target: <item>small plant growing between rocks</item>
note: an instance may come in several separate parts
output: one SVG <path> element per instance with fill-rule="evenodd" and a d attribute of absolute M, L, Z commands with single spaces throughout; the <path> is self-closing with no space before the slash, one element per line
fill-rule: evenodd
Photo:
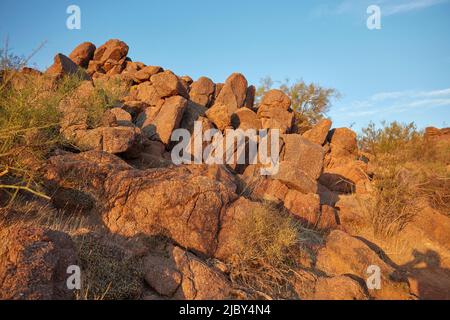
<path fill-rule="evenodd" d="M 288 298 L 293 296 L 292 285 L 289 280 L 293 270 L 298 267 L 298 255 L 300 254 L 303 230 L 297 221 L 286 213 L 270 204 L 265 205 L 248 213 L 244 219 L 239 222 L 237 226 L 239 236 L 234 241 L 234 253 L 228 262 L 231 270 L 231 278 L 240 285 L 269 295 L 274 298 Z"/>

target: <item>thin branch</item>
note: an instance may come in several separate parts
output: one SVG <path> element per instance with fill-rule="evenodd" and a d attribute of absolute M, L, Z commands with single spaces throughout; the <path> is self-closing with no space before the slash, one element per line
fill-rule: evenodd
<path fill-rule="evenodd" d="M 37 191 L 30 189 L 32 188 L 27 187 L 11 185 L 0 185 L 0 189 L 8 189 L 21 190 L 26 191 L 35 195 L 39 197 L 43 198 L 47 200 L 51 200 L 51 197 Z"/>

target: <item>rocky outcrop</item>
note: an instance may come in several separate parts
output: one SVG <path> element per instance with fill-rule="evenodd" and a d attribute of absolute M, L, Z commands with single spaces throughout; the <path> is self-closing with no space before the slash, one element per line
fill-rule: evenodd
<path fill-rule="evenodd" d="M 45 73 L 49 75 L 53 76 L 57 78 L 60 78 L 65 75 L 71 75 L 76 74 L 79 72 L 79 68 L 71 59 L 64 55 L 59 53 L 54 57 L 54 61 L 53 65 L 48 68 Z M 88 78 L 86 75 L 86 79 Z"/>
<path fill-rule="evenodd" d="M 450 141 L 450 128 L 444 128 L 440 129 L 433 127 L 427 127 L 425 130 L 424 136 L 426 140 L 433 141 Z"/>
<path fill-rule="evenodd" d="M 96 51 L 96 46 L 92 43 L 88 42 L 84 42 L 78 46 L 73 50 L 69 56 L 70 59 L 77 65 L 83 68 L 87 69 L 89 65 L 89 62 L 93 59 L 95 51 Z"/>
<path fill-rule="evenodd" d="M 247 90 L 247 81 L 242 74 L 234 73 L 228 78 L 215 99 L 214 104 L 206 113 L 207 116 L 221 131 L 231 126 L 231 117 L 238 109 L 244 106 Z"/>
<path fill-rule="evenodd" d="M 230 299 L 232 295 L 232 285 L 223 273 L 217 269 L 208 265 L 196 256 L 176 246 L 169 246 L 162 254 L 146 256 L 144 264 L 145 276 L 146 283 L 161 296 L 173 299 L 182 300 L 219 300 Z"/>
<path fill-rule="evenodd" d="M 0 248 L 0 299 L 15 300 L 65 300 L 73 298 L 73 291 L 68 289 L 66 281 L 68 277 L 67 270 L 69 266 L 78 264 L 74 244 L 68 235 L 63 233 L 29 225 L 16 224 L 9 227 L 2 226 L 0 230 L 0 237 L 2 241 Z"/>
<path fill-rule="evenodd" d="M 292 127 L 294 118 L 294 114 L 288 111 L 291 104 L 290 98 L 280 90 L 269 90 L 262 99 L 261 103 L 258 108 L 257 114 L 261 121 L 263 128 L 268 129 L 279 129 L 283 133 L 289 133 Z"/>
<path fill-rule="evenodd" d="M 322 172 L 323 162 L 323 152 L 321 147 L 307 140 L 299 135 L 292 134 L 282 136 L 284 143 L 284 147 L 281 161 L 279 171 L 273 178 L 279 180 L 291 188 L 304 193 L 317 193 L 317 180 Z"/>
<path fill-rule="evenodd" d="M 208 107 L 211 105 L 214 95 L 215 89 L 215 85 L 212 80 L 206 77 L 200 77 L 198 80 L 192 83 L 189 94 L 190 96 L 190 100 L 195 103 L 204 107 Z"/>
<path fill-rule="evenodd" d="M 129 48 L 127 44 L 117 39 L 111 39 L 101 46 L 95 50 L 93 58 L 89 63 L 87 71 L 91 76 L 95 78 L 100 76 L 102 74 L 114 75 L 119 74 L 125 69 L 126 65 L 126 61 Z"/>
<path fill-rule="evenodd" d="M 19 72 L 13 84 L 17 91 L 26 87 L 28 77 L 49 79 L 49 86 L 57 86 L 60 76 L 86 71 L 89 75 L 71 95 L 64 97 L 58 107 L 61 117 L 59 128 L 63 138 L 77 148 L 76 153 L 67 145 L 52 151 L 47 165 L 39 170 L 45 177 L 44 187 L 51 198 L 49 205 L 56 214 L 86 217 L 104 235 L 112 236 L 113 263 L 136 258 L 143 263 L 143 273 L 128 275 L 140 288 L 131 296 L 152 299 L 226 299 L 255 296 L 269 298 L 265 293 L 246 287 L 233 272 L 232 260 L 236 258 L 236 244 L 242 229 L 240 225 L 250 213 L 276 208 L 275 215 L 279 212 L 291 218 L 301 235 L 293 249 L 292 267 L 283 284 L 291 290 L 292 297 L 326 300 L 400 299 L 445 297 L 447 270 L 438 265 L 447 263 L 448 218 L 426 209 L 401 231 L 413 239 L 425 239 L 426 259 L 414 251 L 415 260 L 402 266 L 394 264 L 379 247 L 357 234 L 372 222 L 363 204 L 370 200 L 370 156 L 358 149 L 356 133 L 346 128 L 332 128 L 331 120 L 325 119 L 312 126 L 298 126 L 289 96 L 281 90 L 269 90 L 255 103 L 256 88 L 249 84 L 242 74 L 234 73 L 223 83 L 215 83 L 205 76 L 194 81 L 190 76 L 180 76 L 164 68 L 133 61 L 127 56 L 129 48 L 123 41 L 113 39 L 97 48 L 90 42 L 83 43 L 73 50 L 69 58 L 61 54 L 56 56 L 54 65 L 44 75 L 32 69 Z M 60 270 L 77 259 L 70 239 L 66 234 L 38 227 L 15 227 L 0 228 L 1 239 L 7 239 L 6 245 L 0 247 L 0 298 L 23 299 L 64 299 L 73 297 L 64 289 Z M 188 147 L 201 145 L 203 149 L 237 131 L 280 129 L 279 154 L 269 153 L 280 160 L 277 173 L 271 176 L 263 176 L 260 170 L 267 165 L 246 160 L 242 164 L 210 165 L 175 165 L 170 157 L 174 146 L 170 136 L 179 127 L 192 133 Z M 105 85 L 120 82 L 120 99 L 110 99 L 92 114 L 92 99 Z M 368 270 L 370 266 L 380 267 L 382 289 L 374 290 L 367 287 Z M 431 145 L 448 137 L 448 129 L 427 128 L 425 138 Z M 212 128 L 218 133 L 212 141 L 204 141 L 202 135 Z M 188 154 L 188 158 L 201 163 L 210 154 Z M 414 265 L 434 260 L 431 273 Z M 194 130 L 196 120 L 202 124 L 202 130 Z M 232 146 L 231 155 L 237 156 L 237 146 Z M 260 149 L 263 137 L 254 139 Z M 250 144 L 247 139 L 245 146 L 247 152 Z"/>
<path fill-rule="evenodd" d="M 369 295 L 377 299 L 411 299 L 408 282 L 403 274 L 384 261 L 364 242 L 341 231 L 336 230 L 331 232 L 327 239 L 325 247 L 320 250 L 317 257 L 316 267 L 331 276 L 348 275 L 352 275 L 358 278 L 363 284 L 372 273 L 368 273 L 368 267 L 373 266 L 380 268 L 381 284 L 381 289 L 376 289 L 370 290 Z"/>
<path fill-rule="evenodd" d="M 85 185 L 88 180 L 90 191 L 100 199 L 104 208 L 102 216 L 105 224 L 112 232 L 127 236 L 132 236 L 138 234 L 162 234 L 167 236 L 187 248 L 211 256 L 217 248 L 217 236 L 221 223 L 221 217 L 228 204 L 232 202 L 236 197 L 235 193 L 236 187 L 231 176 L 223 167 L 211 166 L 190 166 L 165 169 L 133 170 L 119 159 L 100 152 L 90 152 L 78 155 L 67 155 L 51 158 L 47 171 L 47 178 L 54 183 L 62 183 L 66 175 L 78 177 L 80 183 Z"/>
<path fill-rule="evenodd" d="M 323 145 L 325 142 L 332 125 L 332 121 L 328 119 L 324 119 L 320 121 L 311 129 L 302 134 L 303 137 L 314 143 L 321 145 Z"/>
<path fill-rule="evenodd" d="M 359 282 L 355 280 L 348 276 L 342 275 L 344 276 L 337 276 L 329 278 L 323 277 L 318 280 L 315 285 L 315 289 L 313 299 L 316 300 L 368 300 L 369 298 L 365 291 L 366 291 L 360 284 Z"/>

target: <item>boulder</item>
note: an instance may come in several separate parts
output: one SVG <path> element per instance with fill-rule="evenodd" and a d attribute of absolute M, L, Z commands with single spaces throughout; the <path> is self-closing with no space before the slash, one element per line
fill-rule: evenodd
<path fill-rule="evenodd" d="M 284 146 L 282 157 L 282 161 L 280 162 L 279 171 L 273 178 L 279 180 L 291 188 L 304 193 L 317 193 L 317 180 L 322 172 L 323 160 L 323 152 L 320 146 L 311 142 L 297 134 L 282 135 Z"/>
<path fill-rule="evenodd" d="M 178 95 L 188 99 L 189 95 L 185 88 L 178 77 L 170 71 L 166 69 L 166 71 L 155 74 L 150 77 L 151 83 L 155 90 L 158 97 L 160 98 L 164 98 Z"/>
<path fill-rule="evenodd" d="M 229 203 L 236 199 L 236 185 L 232 176 L 223 166 L 196 165 L 144 170 L 133 169 L 117 157 L 100 152 L 92 152 L 62 155 L 50 158 L 46 171 L 46 178 L 54 184 L 64 184 L 68 176 L 74 177 L 74 184 L 80 183 L 99 200 L 97 207 L 102 209 L 103 223 L 114 233 L 128 237 L 139 234 L 167 236 L 184 247 L 211 257 L 216 250 L 218 233 L 221 225 L 221 218 Z"/>
<path fill-rule="evenodd" d="M 195 122 L 198 121 L 203 121 L 204 118 L 205 119 L 207 108 L 190 100 L 188 102 L 184 112 L 180 127 L 188 130 L 192 133 L 194 129 Z"/>
<path fill-rule="evenodd" d="M 291 101 L 289 97 L 282 91 L 277 89 L 274 89 L 270 90 L 264 95 L 262 99 L 259 108 L 264 105 L 268 109 L 276 108 L 287 111 L 291 105 Z"/>
<path fill-rule="evenodd" d="M 67 268 L 72 265 L 77 265 L 77 258 L 74 244 L 69 236 L 64 233 L 30 225 L 15 224 L 8 227 L 3 226 L 0 230 L 0 236 L 3 244 L 0 248 L 0 299 L 5 300 L 66 300 L 74 298 L 73 291 L 69 290 L 66 283 L 68 277 Z"/>
<path fill-rule="evenodd" d="M 284 161 L 294 162 L 297 167 L 301 169 L 312 178 L 316 180 L 320 177 L 323 169 L 323 151 L 321 147 L 316 144 L 312 143 L 298 134 L 286 134 L 281 137 L 284 143 L 284 147 L 282 156 Z"/>
<path fill-rule="evenodd" d="M 249 165 L 245 170 L 242 176 L 242 179 L 245 183 L 245 190 L 249 192 L 252 199 L 264 200 L 279 203 L 283 202 L 289 189 L 289 188 L 278 180 L 274 180 L 260 175 L 259 171 L 259 167 L 256 165 Z"/>
<path fill-rule="evenodd" d="M 321 207 L 321 213 L 316 222 L 316 226 L 321 229 L 341 229 L 339 217 L 337 210 L 337 209 L 331 206 L 322 204 Z"/>
<path fill-rule="evenodd" d="M 93 59 L 95 51 L 96 51 L 96 46 L 92 43 L 88 42 L 84 42 L 78 46 L 73 50 L 69 56 L 70 59 L 77 65 L 83 68 L 87 69 L 89 65 L 89 62 Z"/>
<path fill-rule="evenodd" d="M 284 201 L 284 205 L 292 214 L 303 222 L 308 224 L 312 226 L 315 226 L 319 219 L 320 213 L 320 199 L 318 195 L 313 193 L 305 194 L 295 190 L 289 190 L 286 195 Z"/>
<path fill-rule="evenodd" d="M 214 97 L 215 85 L 212 80 L 206 77 L 200 77 L 197 81 L 193 82 L 189 93 L 191 102 L 192 101 L 195 103 L 204 107 L 209 107 L 211 104 L 213 97 Z"/>
<path fill-rule="evenodd" d="M 257 114 L 253 111 L 246 107 L 245 107 L 238 109 L 231 117 L 231 123 L 233 127 L 233 128 L 245 130 L 252 129 L 256 130 L 256 132 L 258 132 L 257 130 L 261 129 L 261 122 L 258 118 Z"/>
<path fill-rule="evenodd" d="M 440 129 L 433 127 L 427 127 L 425 130 L 424 136 L 425 140 L 430 141 L 450 141 L 450 128 L 444 128 Z"/>
<path fill-rule="evenodd" d="M 167 145 L 171 142 L 171 135 L 173 130 L 179 127 L 185 109 L 187 105 L 187 100 L 180 96 L 173 96 L 165 100 L 159 111 L 149 125 L 142 127 L 144 135 L 153 140 L 158 140 L 162 142 Z"/>
<path fill-rule="evenodd" d="M 218 236 L 218 246 L 214 256 L 220 260 L 224 260 L 225 261 L 230 258 L 235 251 L 235 239 L 239 237 L 238 232 L 240 232 L 238 227 L 239 221 L 242 221 L 246 215 L 254 210 L 259 210 L 263 208 L 261 203 L 251 201 L 243 197 L 241 197 L 229 206 L 229 208 L 224 212 L 221 226 Z"/>
<path fill-rule="evenodd" d="M 254 105 L 256 93 L 256 87 L 253 85 L 252 85 L 247 88 L 246 97 L 246 98 L 244 102 L 244 107 L 248 108 L 249 109 L 254 110 Z"/>
<path fill-rule="evenodd" d="M 104 151 L 112 154 L 116 154 L 134 151 L 134 149 L 139 147 L 141 142 L 141 134 L 139 129 L 137 128 L 126 126 L 128 127 L 103 127 L 87 130 L 79 130 L 75 132 L 74 140 L 75 144 L 83 150 L 93 150 Z"/>
<path fill-rule="evenodd" d="M 133 90 L 130 93 L 134 92 L 136 99 L 137 100 L 145 103 L 148 105 L 153 106 L 157 105 L 159 101 L 163 98 L 159 92 L 157 91 L 155 86 L 150 82 L 144 82 L 136 86 L 132 87 Z"/>
<path fill-rule="evenodd" d="M 53 65 L 48 68 L 45 73 L 52 76 L 61 77 L 65 75 L 69 75 L 78 73 L 79 68 L 71 59 L 64 55 L 59 53 L 54 57 L 54 61 Z"/>
<path fill-rule="evenodd" d="M 335 208 L 338 210 L 339 220 L 344 229 L 350 232 L 355 231 L 360 227 L 364 226 L 369 221 L 370 217 L 367 216 L 365 208 L 363 208 L 363 204 L 371 199 L 357 197 L 354 195 L 339 195 L 339 199 L 335 204 Z"/>
<path fill-rule="evenodd" d="M 341 165 L 347 162 L 350 162 L 357 159 L 358 154 L 358 150 L 356 134 L 355 132 L 347 128 L 338 128 L 330 131 L 327 137 L 327 141 L 330 145 L 330 151 L 326 158 L 327 167 L 330 168 Z"/>
<path fill-rule="evenodd" d="M 369 179 L 367 173 L 368 168 L 366 162 L 356 161 L 345 162 L 340 166 L 334 166 L 331 168 L 326 168 L 321 175 L 319 180 L 322 185 L 326 186 L 329 190 L 338 192 L 343 193 L 352 193 L 357 192 L 361 193 L 365 191 L 365 183 L 369 183 Z"/>
<path fill-rule="evenodd" d="M 94 56 L 94 60 L 104 65 L 109 59 L 111 62 L 118 62 L 125 59 L 128 53 L 129 48 L 126 43 L 117 39 L 111 39 L 101 46 L 95 50 Z"/>
<path fill-rule="evenodd" d="M 194 81 L 193 80 L 190 76 L 186 75 L 182 76 L 181 75 L 180 80 L 181 80 L 185 83 L 186 83 L 187 86 L 191 86 Z"/>
<path fill-rule="evenodd" d="M 228 77 L 224 85 L 216 99 L 214 104 L 225 105 L 231 109 L 236 110 L 244 105 L 245 100 L 247 91 L 247 80 L 242 74 L 238 73 L 234 73 Z"/>
<path fill-rule="evenodd" d="M 370 266 L 376 266 L 380 268 L 381 284 L 381 289 L 377 289 L 369 290 L 370 296 L 376 299 L 386 300 L 393 299 L 410 299 L 409 289 L 409 285 L 404 275 L 393 267 L 381 259 L 378 254 L 371 249 L 366 243 L 359 239 L 351 236 L 342 231 L 334 230 L 329 235 L 326 240 L 326 245 L 318 251 L 316 267 L 331 276 L 350 275 L 359 279 L 364 284 L 371 274 L 367 273 Z"/>
<path fill-rule="evenodd" d="M 280 90 L 271 90 L 266 93 L 262 99 L 261 104 L 259 105 L 257 113 L 259 118 L 261 119 L 262 127 L 266 129 L 279 129 L 282 133 L 286 133 L 290 131 L 293 125 L 294 118 L 294 114 L 288 111 L 291 103 L 290 98 L 284 93 Z"/>
<path fill-rule="evenodd" d="M 115 107 L 117 108 L 114 108 L 110 109 L 106 112 L 109 112 L 113 114 L 115 116 L 118 126 L 133 126 L 132 122 L 132 118 L 131 114 L 124 110 L 125 109 Z"/>
<path fill-rule="evenodd" d="M 162 67 L 156 66 L 145 66 L 138 71 L 134 73 L 133 73 L 132 77 L 135 82 L 139 83 L 150 80 L 151 77 L 156 74 L 164 71 Z"/>
<path fill-rule="evenodd" d="M 162 234 L 171 238 L 178 243 L 190 249 L 211 256 L 217 247 L 217 235 L 221 221 L 221 216 L 227 205 L 235 198 L 234 185 L 223 183 L 215 177 L 208 177 L 205 172 L 213 169 L 204 167 L 200 168 L 178 167 L 169 169 L 154 169 L 147 171 L 123 171 L 105 181 L 106 194 L 110 195 L 111 209 L 103 215 L 105 224 L 111 231 L 127 236 L 139 234 Z"/>
<path fill-rule="evenodd" d="M 273 175 L 272 178 L 278 180 L 290 188 L 294 189 L 306 194 L 309 193 L 316 193 L 318 189 L 318 185 L 316 180 L 312 178 L 304 171 L 296 166 L 295 162 L 285 161 L 281 161 L 279 166 L 279 170 L 277 174 Z"/>
<path fill-rule="evenodd" d="M 206 115 L 211 122 L 214 123 L 219 130 L 223 131 L 226 129 L 231 127 L 231 120 L 232 116 L 237 110 L 238 109 L 224 104 L 220 104 L 216 102 L 211 108 L 206 111 Z"/>
<path fill-rule="evenodd" d="M 305 132 L 302 136 L 312 142 L 317 144 L 322 145 L 325 143 L 327 137 L 332 124 L 331 120 L 327 119 L 323 119 L 318 122 L 313 128 Z"/>
<path fill-rule="evenodd" d="M 323 277 L 319 278 L 315 285 L 315 289 L 313 297 L 314 300 L 368 300 L 369 296 L 366 294 L 366 290 L 360 285 L 360 283 L 350 277 L 344 275 L 342 276 L 336 276 L 331 278 Z"/>
<path fill-rule="evenodd" d="M 148 256 L 145 260 L 144 266 L 146 274 L 145 278 L 147 283 L 156 291 L 161 295 L 178 300 L 219 300 L 230 299 L 232 294 L 232 287 L 230 282 L 222 272 L 215 268 L 208 265 L 193 254 L 175 246 L 169 246 L 164 255 L 152 256 Z"/>
<path fill-rule="evenodd" d="M 247 91 L 247 81 L 242 74 L 234 73 L 228 78 L 215 99 L 214 104 L 206 113 L 207 117 L 222 131 L 231 126 L 231 117 L 236 111 L 244 105 Z M 217 92 L 217 85 L 216 90 Z"/>

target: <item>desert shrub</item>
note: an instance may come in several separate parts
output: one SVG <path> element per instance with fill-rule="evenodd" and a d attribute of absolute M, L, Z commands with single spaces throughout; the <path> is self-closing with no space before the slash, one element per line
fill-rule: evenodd
<path fill-rule="evenodd" d="M 291 272 L 298 267 L 298 259 L 303 241 L 317 235 L 310 231 L 302 228 L 298 222 L 287 213 L 269 204 L 264 204 L 253 210 L 236 223 L 238 237 L 233 240 L 234 253 L 230 258 L 228 262 L 230 266 L 232 280 L 243 286 L 269 295 L 274 298 L 292 298 L 292 287 L 289 279 Z"/>
<path fill-rule="evenodd" d="M 360 149 L 373 155 L 371 163 L 373 170 L 373 194 L 372 201 L 366 203 L 368 208 L 375 233 L 384 236 L 393 236 L 398 233 L 408 224 L 421 209 L 424 202 L 445 214 L 449 213 L 450 183 L 450 177 L 447 167 L 450 151 L 448 143 L 439 143 L 425 139 L 422 132 L 417 129 L 414 123 L 404 124 L 393 122 L 389 124 L 382 122 L 382 128 L 377 128 L 372 122 L 368 127 L 363 129 L 359 139 Z"/>
<path fill-rule="evenodd" d="M 397 152 L 400 148 L 404 148 L 406 143 L 408 143 L 414 139 L 418 138 L 419 134 L 414 123 L 402 124 L 395 121 L 387 125 L 386 122 L 382 122 L 382 128 L 377 128 L 375 124 L 372 121 L 367 127 L 362 129 L 362 134 L 359 140 L 360 148 L 374 155 L 386 154 L 387 153 Z"/>
<path fill-rule="evenodd" d="M 9 54 L 1 54 L 0 101 L 0 195 L 9 194 L 11 200 L 15 199 L 19 191 L 23 190 L 48 199 L 40 186 L 39 167 L 45 160 L 50 152 L 56 148 L 73 144 L 64 139 L 60 133 L 60 125 L 61 114 L 58 107 L 65 101 L 70 101 L 88 110 L 88 127 L 93 128 L 99 127 L 104 112 L 118 103 L 123 96 L 128 92 L 128 86 L 118 79 L 96 81 L 94 90 L 82 94 L 83 98 L 77 97 L 77 92 L 86 77 L 82 70 L 75 74 L 65 76 L 58 80 L 45 76 L 20 72 L 19 71 L 26 63 L 26 59 Z"/>
<path fill-rule="evenodd" d="M 55 83 L 44 77 L 20 74 L 21 85 L 4 85 L 0 91 L 0 179 L 8 183 L 0 183 L 3 189 L 11 190 L 14 198 L 19 190 L 36 191 L 35 194 L 44 195 L 37 191 L 39 187 L 37 170 L 50 151 L 61 143 L 61 138 L 59 132 L 59 123 L 60 115 L 57 108 L 60 101 L 74 90 L 81 80 L 78 75 L 68 76 Z"/>
<path fill-rule="evenodd" d="M 365 203 L 369 210 L 369 216 L 376 236 L 383 237 L 391 237 L 396 235 L 404 229 L 406 225 L 412 221 L 421 208 L 417 183 L 408 171 L 395 166 L 391 166 L 377 172 L 373 182 L 373 196 L 371 200 Z"/>
<path fill-rule="evenodd" d="M 129 86 L 118 78 L 114 78 L 106 80 L 96 80 L 94 91 L 87 98 L 84 102 L 84 107 L 88 112 L 88 127 L 92 129 L 100 126 L 103 115 L 105 111 L 119 105 L 121 100 L 129 92 Z"/>
<path fill-rule="evenodd" d="M 420 193 L 428 199 L 428 202 L 431 207 L 441 212 L 450 216 L 450 176 L 440 176 L 432 175 L 421 184 L 419 189 Z"/>

